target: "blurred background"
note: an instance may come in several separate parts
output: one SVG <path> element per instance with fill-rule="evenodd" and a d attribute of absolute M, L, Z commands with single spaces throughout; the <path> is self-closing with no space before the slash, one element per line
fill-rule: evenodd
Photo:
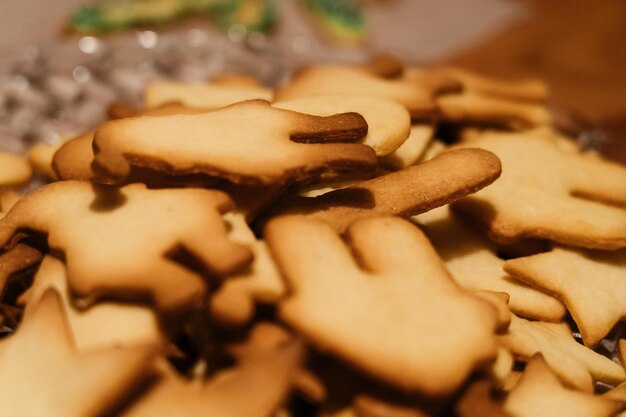
<path fill-rule="evenodd" d="M 413 64 L 455 64 L 486 74 L 510 78 L 539 77 L 547 81 L 551 89 L 553 102 L 572 111 L 594 128 L 608 133 L 605 146 L 615 158 L 626 160 L 626 39 L 626 1 L 620 0 L 366 0 L 349 2 L 328 0 L 110 0 L 106 2 L 90 0 L 32 0 L 0 1 L 0 67 L 3 83 L 22 90 L 37 84 L 38 76 L 58 75 L 57 88 L 61 102 L 71 96 L 71 83 L 101 80 L 103 84 L 116 83 L 117 92 L 139 91 L 141 83 L 155 75 L 175 74 L 177 78 L 193 80 L 232 68 L 258 76 L 268 83 L 277 82 L 285 74 L 307 61 L 359 61 L 376 52 L 392 53 Z M 105 9 L 111 5 L 153 2 L 151 24 L 134 26 L 146 10 L 129 8 Z M 85 112 L 84 121 L 99 117 L 94 104 L 91 115 Z M 31 115 L 20 122 L 30 127 L 35 116 Z M 176 19 L 184 5 L 187 17 Z M 200 13 L 188 13 L 192 3 Z M 29 97 L 33 103 L 46 99 Z M 100 100 L 107 101 L 102 88 Z"/>

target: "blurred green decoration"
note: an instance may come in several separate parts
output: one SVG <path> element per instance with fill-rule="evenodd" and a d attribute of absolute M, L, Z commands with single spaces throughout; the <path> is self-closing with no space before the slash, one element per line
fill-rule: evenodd
<path fill-rule="evenodd" d="M 250 32 L 267 32 L 275 26 L 279 16 L 276 0 L 108 0 L 97 4 L 82 7 L 71 17 L 70 26 L 73 31 L 83 34 L 98 34 L 140 27 L 166 24 L 191 15 L 205 15 L 214 19 L 222 30 L 227 30 L 234 25 L 240 25 Z M 356 0 L 302 0 L 323 28 L 331 37 L 341 41 L 357 42 L 365 38 L 366 26 L 362 11 Z"/>
<path fill-rule="evenodd" d="M 355 0 L 304 0 L 318 21 L 324 29 L 331 37 L 340 41 L 355 43 L 361 42 L 364 38 L 366 33 L 366 26 L 364 17 L 361 9 Z"/>

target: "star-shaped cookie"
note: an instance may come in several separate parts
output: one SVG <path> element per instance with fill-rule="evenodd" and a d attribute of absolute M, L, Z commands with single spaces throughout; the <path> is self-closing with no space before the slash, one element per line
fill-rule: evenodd
<path fill-rule="evenodd" d="M 87 417 L 101 414 L 114 408 L 147 374 L 155 351 L 154 347 L 148 345 L 106 350 L 85 354 L 77 352 L 63 310 L 62 301 L 53 289 L 43 295 L 38 303 L 27 310 L 21 325 L 13 335 L 0 342 L 0 415 L 7 416 Z"/>
<path fill-rule="evenodd" d="M 518 417 L 550 417 L 557 416 L 580 417 L 611 417 L 626 407 L 626 403 L 610 399 L 604 396 L 598 396 L 565 388 L 540 354 L 536 354 L 529 361 L 521 378 L 518 383 L 508 395 L 504 401 L 503 408 L 512 415 Z"/>
<path fill-rule="evenodd" d="M 614 325 L 626 317 L 626 250 L 607 252 L 578 250 L 566 248 L 556 248 L 549 252 L 508 260 L 504 265 L 505 271 L 529 284 L 549 293 L 564 302 L 577 325 L 586 346 L 592 347 L 596 345 L 610 332 Z"/>
<path fill-rule="evenodd" d="M 566 385 L 585 391 L 591 391 L 593 380 L 615 385 L 623 382 L 626 378 L 626 373 L 620 365 L 584 346 L 576 342 L 566 324 L 558 323 L 532 322 L 512 315 L 508 333 L 498 337 L 502 344 L 516 355 L 523 358 L 530 358 L 536 353 L 541 353 L 550 367 Z"/>

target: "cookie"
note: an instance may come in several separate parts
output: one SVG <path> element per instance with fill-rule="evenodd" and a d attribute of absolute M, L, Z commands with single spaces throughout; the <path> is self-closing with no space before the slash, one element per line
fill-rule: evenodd
<path fill-rule="evenodd" d="M 529 361 L 520 380 L 514 389 L 507 395 L 503 405 L 504 410 L 517 417 L 550 417 L 559 415 L 577 417 L 610 417 L 626 408 L 626 403 L 609 399 L 603 396 L 595 396 L 588 393 L 580 392 L 563 387 L 561 383 L 540 354 L 535 354 Z"/>
<path fill-rule="evenodd" d="M 74 180 L 87 181 L 91 180 L 95 177 L 92 167 L 94 158 L 93 149 L 93 140 L 96 130 L 92 130 L 67 141 L 55 152 L 52 162 L 52 167 L 57 177 L 63 180 Z M 149 116 L 161 116 L 179 114 L 196 114 L 200 111 L 185 106 L 180 103 L 172 102 L 145 111 L 141 114 Z M 147 178 L 139 178 L 139 180 L 143 180 Z M 153 173 L 150 177 L 154 177 Z"/>
<path fill-rule="evenodd" d="M 279 317 L 306 337 L 314 346 L 347 362 L 352 366 L 373 377 L 401 390 L 441 396 L 453 392 L 475 368 L 495 359 L 496 347 L 493 334 L 496 324 L 496 311 L 489 304 L 466 293 L 456 286 L 424 235 L 413 225 L 401 219 L 384 217 L 363 220 L 350 227 L 347 236 L 348 248 L 331 226 L 321 221 L 294 216 L 276 218 L 266 226 L 266 241 L 291 291 L 288 298 L 279 304 Z M 464 345 L 462 352 L 457 348 L 458 344 Z"/>
<path fill-rule="evenodd" d="M 479 220 L 487 226 L 492 237 L 504 243 L 526 238 L 547 239 L 564 244 L 595 249 L 618 249 L 626 246 L 626 209 L 602 203 L 608 201 L 614 204 L 624 204 L 626 200 L 626 167 L 593 156 L 564 150 L 554 141 L 543 135 L 523 133 L 486 133 L 458 147 L 477 147 L 491 151 L 502 160 L 503 175 L 494 185 L 453 204 L 453 207 Z"/>
<path fill-rule="evenodd" d="M 163 342 L 156 315 L 146 306 L 116 303 L 108 301 L 96 304 L 89 309 L 83 312 L 77 310 L 72 306 L 67 285 L 67 274 L 66 269 L 62 262 L 53 257 L 47 256 L 43 260 L 35 276 L 32 286 L 26 294 L 20 301 L 25 302 L 28 308 L 33 305 L 37 304 L 47 291 L 52 288 L 59 294 L 77 350 L 83 352 L 115 347 L 119 348 L 128 346 L 147 345 L 158 346 Z"/>
<path fill-rule="evenodd" d="M 426 73 L 434 73 L 446 76 L 455 79 L 462 84 L 464 91 L 471 91 L 486 96 L 517 101 L 543 103 L 548 99 L 548 88 L 545 82 L 538 79 L 527 79 L 507 80 L 493 77 L 477 73 L 458 67 L 436 67 L 434 68 L 408 68 L 404 70 L 402 75 L 406 79 L 418 79 Z"/>
<path fill-rule="evenodd" d="M 155 349 L 149 345 L 96 351 L 92 353 L 81 353 L 76 350 L 59 295 L 52 289 L 43 294 L 39 302 L 27 309 L 23 322 L 14 334 L 0 342 L 0 414 L 15 416 L 35 416 L 64 417 L 101 415 L 111 411 L 128 395 L 147 374 Z"/>
<path fill-rule="evenodd" d="M 165 81 L 157 81 L 150 84 L 146 87 L 144 98 L 145 104 L 148 109 L 156 107 L 169 102 L 179 102 L 186 106 L 193 108 L 207 110 L 212 110 L 243 101 L 257 99 L 270 101 L 272 98 L 272 91 L 259 86 L 255 87 L 236 85 L 228 85 L 228 83 L 223 83 L 216 85 L 208 83 L 204 84 L 194 84 Z"/>
<path fill-rule="evenodd" d="M 7 284 L 10 282 L 11 278 L 20 273 L 28 270 L 36 266 L 43 259 L 43 254 L 38 250 L 22 243 L 19 243 L 0 255 L 0 296 L 3 296 L 5 292 Z"/>
<path fill-rule="evenodd" d="M 357 417 L 429 417 L 426 413 L 416 408 L 407 405 L 397 404 L 382 399 L 367 395 L 358 395 L 353 402 L 353 408 Z"/>
<path fill-rule="evenodd" d="M 476 149 L 459 152 L 446 152 L 427 162 L 313 198 L 290 196 L 281 199 L 262 216 L 259 223 L 273 216 L 288 214 L 296 214 L 325 221 L 341 232 L 345 231 L 353 221 L 364 218 L 383 215 L 412 216 L 446 204 L 489 185 L 499 177 L 501 168 L 498 160 L 493 154 Z"/>
<path fill-rule="evenodd" d="M 336 95 L 318 95 L 320 96 L 306 97 L 287 101 L 273 102 L 272 107 L 318 116 L 326 117 L 345 112 L 356 112 L 364 117 L 368 125 L 368 134 L 363 138 L 362 143 L 369 146 L 375 150 L 378 157 L 390 154 L 400 147 L 402 143 L 406 141 L 409 136 L 411 123 L 409 114 L 403 106 L 391 100 L 379 97 Z"/>
<path fill-rule="evenodd" d="M 497 254 L 497 247 L 487 239 L 479 235 L 458 217 L 452 214 L 447 205 L 414 217 L 417 222 L 424 226 L 426 233 L 457 283 L 464 288 L 470 290 L 483 290 L 503 292 L 509 295 L 508 307 L 514 314 L 530 319 L 555 322 L 561 321 L 566 313 L 565 307 L 559 300 L 524 283 L 517 280 L 503 271 L 504 260 L 500 259 Z"/>
<path fill-rule="evenodd" d="M 294 375 L 303 358 L 304 348 L 302 343 L 279 327 L 266 323 L 262 323 L 255 326 L 247 343 L 233 350 L 238 363 L 234 367 L 225 369 L 206 382 L 188 381 L 177 375 L 173 369 L 166 370 L 155 384 L 126 410 L 119 415 L 123 417 L 151 417 L 159 415 L 178 416 L 266 417 L 271 415 L 279 409 L 292 386 Z M 245 401 L 240 397 L 245 392 Z"/>
<path fill-rule="evenodd" d="M 248 88 L 257 90 L 263 88 L 262 83 L 258 79 L 240 74 L 228 73 L 221 73 L 223 74 L 218 74 L 212 77 L 209 84 L 221 86 L 235 87 L 244 88 Z"/>
<path fill-rule="evenodd" d="M 505 271 L 535 287 L 554 295 L 566 305 L 580 332 L 585 346 L 592 347 L 597 345 L 626 314 L 626 305 L 620 295 L 626 292 L 626 250 L 612 252 L 584 251 L 565 248 L 556 248 L 550 252 L 509 260 L 504 265 Z"/>
<path fill-rule="evenodd" d="M 44 143 L 39 143 L 30 148 L 28 155 L 28 160 L 34 172 L 42 175 L 50 180 L 56 180 L 57 176 L 52 167 L 52 161 L 55 153 L 59 150 L 62 145 L 62 143 L 55 145 Z"/>
<path fill-rule="evenodd" d="M 200 275 L 170 258 L 176 254 L 187 253 L 209 273 L 219 276 L 229 275 L 246 266 L 251 260 L 252 255 L 248 248 L 229 242 L 220 214 L 230 209 L 231 201 L 221 192 L 198 189 L 181 189 L 149 190 L 142 184 L 134 184 L 118 189 L 97 186 L 86 182 L 64 181 L 50 184 L 35 191 L 18 202 L 0 222 L 0 247 L 7 245 L 18 230 L 27 229 L 47 235 L 51 251 L 63 254 L 68 267 L 68 283 L 72 292 L 80 301 L 82 306 L 89 306 L 100 297 L 152 301 L 161 312 L 174 313 L 197 306 L 202 300 L 206 291 L 206 284 Z"/>
<path fill-rule="evenodd" d="M 231 276 L 224 280 L 222 284 L 211 296 L 209 306 L 212 320 L 226 327 L 235 327 L 247 324 L 253 317 L 256 303 L 275 304 L 285 293 L 284 283 L 264 241 L 258 240 L 248 226 L 243 215 L 235 213 L 228 213 L 225 217 L 231 229 L 228 237 L 233 241 L 247 246 L 254 253 L 254 258 L 248 269 L 235 276 Z"/>
<path fill-rule="evenodd" d="M 592 391 L 592 380 L 600 381 L 612 385 L 616 385 L 626 380 L 626 374 L 621 366 L 607 358 L 576 342 L 566 324 L 538 322 L 531 322 L 513 315 L 508 333 L 499 337 L 502 344 L 517 356 L 524 358 L 530 358 L 536 353 L 541 353 L 550 367 L 566 385 L 588 392 Z"/>
<path fill-rule="evenodd" d="M 381 158 L 379 163 L 384 167 L 391 170 L 399 170 L 417 164 L 425 153 L 435 133 L 435 126 L 430 124 L 416 124 L 411 127 L 409 137 L 393 152 Z"/>
<path fill-rule="evenodd" d="M 0 218 L 2 218 L 6 212 L 8 212 L 15 203 L 20 200 L 22 196 L 17 192 L 11 189 L 6 190 L 0 190 Z"/>
<path fill-rule="evenodd" d="M 32 170 L 27 160 L 20 156 L 5 152 L 0 151 L 0 188 L 7 187 L 15 187 L 23 185 L 29 181 L 32 175 Z"/>
<path fill-rule="evenodd" d="M 131 166 L 148 168 L 174 175 L 199 173 L 228 180 L 236 184 L 259 185 L 278 184 L 317 176 L 323 172 L 371 170 L 377 165 L 373 149 L 359 143 L 331 143 L 357 141 L 367 135 L 367 125 L 363 117 L 355 113 L 345 113 L 327 117 L 312 116 L 273 108 L 266 102 L 258 100 L 243 102 L 204 114 L 133 118 L 107 122 L 97 129 L 93 144 L 95 153 L 94 167 L 98 174 L 97 181 L 114 184 L 122 182 L 129 176 Z"/>
<path fill-rule="evenodd" d="M 503 410 L 501 402 L 496 398 L 494 398 L 493 392 L 494 388 L 490 380 L 484 379 L 479 379 L 471 384 L 465 391 L 454 407 L 458 417 L 516 417 Z"/>
<path fill-rule="evenodd" d="M 365 69 L 336 66 L 314 66 L 300 71 L 288 85 L 277 90 L 275 94 L 275 101 L 282 101 L 318 95 L 364 95 L 382 97 L 393 100 L 404 106 L 409 112 L 413 120 L 427 120 L 433 118 L 437 113 L 437 106 L 435 97 L 445 92 L 459 91 L 461 87 L 457 81 L 448 77 L 432 76 L 426 76 L 419 80 L 391 80 L 375 76 Z"/>

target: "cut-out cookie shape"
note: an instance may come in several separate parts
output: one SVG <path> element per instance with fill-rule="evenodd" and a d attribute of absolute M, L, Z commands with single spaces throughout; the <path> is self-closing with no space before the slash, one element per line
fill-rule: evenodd
<path fill-rule="evenodd" d="M 24 244 L 19 243 L 0 255 L 0 297 L 4 294 L 5 287 L 11 277 L 34 266 L 42 260 L 43 256 L 41 252 L 36 249 Z"/>
<path fill-rule="evenodd" d="M 284 401 L 292 386 L 298 368 L 303 358 L 304 347 L 302 343 L 275 325 L 261 323 L 253 329 L 249 340 L 233 352 L 238 362 L 236 366 L 222 371 L 207 382 L 187 381 L 176 375 L 175 370 L 167 369 L 157 383 L 120 415 L 126 417 L 182 416 L 266 417 L 274 414 Z"/>
<path fill-rule="evenodd" d="M 551 368 L 566 385 L 588 392 L 592 390 L 592 379 L 613 385 L 617 385 L 626 379 L 626 374 L 621 366 L 607 358 L 576 342 L 572 336 L 568 326 L 564 324 L 537 322 L 531 322 L 513 315 L 508 333 L 499 337 L 502 344 L 516 355 L 525 358 L 530 358 L 536 353 L 541 353 Z"/>
<path fill-rule="evenodd" d="M 348 230 L 349 249 L 333 228 L 321 221 L 294 216 L 276 218 L 266 226 L 267 243 L 292 292 L 279 306 L 279 316 L 320 349 L 347 362 L 359 370 L 402 390 L 435 395 L 452 393 L 475 368 L 493 360 L 496 354 L 494 331 L 496 324 L 496 310 L 489 304 L 466 293 L 455 284 L 426 238 L 414 225 L 402 219 L 382 217 L 357 222 Z"/>
<path fill-rule="evenodd" d="M 233 241 L 247 246 L 254 253 L 254 259 L 249 268 L 235 276 L 231 276 L 224 280 L 220 288 L 211 295 L 209 305 L 212 319 L 225 326 L 241 326 L 249 322 L 253 318 L 256 302 L 261 302 L 274 304 L 285 294 L 285 285 L 264 241 L 257 240 L 247 224 L 243 215 L 235 213 L 228 213 L 225 217 L 231 227 L 229 238 Z"/>
<path fill-rule="evenodd" d="M 379 159 L 382 166 L 391 170 L 399 170 L 418 163 L 424 155 L 435 133 L 435 125 L 427 124 L 416 124 L 411 127 L 409 137 L 402 143 L 397 150 Z"/>
<path fill-rule="evenodd" d="M 63 145 L 60 143 L 55 145 L 44 143 L 39 143 L 30 148 L 28 155 L 28 159 L 34 171 L 35 172 L 44 176 L 50 180 L 56 180 L 57 176 L 52 167 L 52 163 L 54 155 L 60 148 Z"/>
<path fill-rule="evenodd" d="M 156 81 L 147 86 L 145 92 L 145 104 L 147 108 L 153 108 L 171 102 L 180 102 L 186 106 L 198 109 L 212 110 L 243 101 L 257 99 L 271 101 L 273 93 L 272 90 L 257 86 L 258 87 L 209 83 L 205 84 L 196 84 L 167 81 Z"/>
<path fill-rule="evenodd" d="M 243 267 L 252 259 L 249 249 L 228 241 L 221 214 L 230 209 L 231 201 L 221 192 L 199 189 L 179 189 L 149 190 L 142 184 L 134 184 L 118 189 L 97 186 L 86 182 L 64 181 L 44 186 L 19 201 L 0 222 L 0 248 L 8 243 L 17 231 L 25 229 L 47 234 L 50 250 L 64 254 L 68 269 L 68 282 L 73 294 L 86 306 L 103 297 L 150 300 L 163 312 L 175 312 L 192 307 L 201 301 L 206 290 L 206 284 L 200 276 L 167 257 L 181 251 L 191 255 L 211 273 L 220 276 L 231 274 Z"/>
<path fill-rule="evenodd" d="M 43 261 L 36 275 L 32 286 L 21 301 L 27 303 L 27 307 L 37 303 L 50 288 L 54 288 L 60 296 L 77 349 L 81 352 L 98 349 L 142 345 L 151 345 L 158 346 L 162 340 L 157 318 L 153 311 L 145 306 L 107 302 L 97 303 L 85 312 L 77 311 L 71 304 L 67 284 L 67 276 L 65 267 L 61 261 L 48 256 Z"/>
<path fill-rule="evenodd" d="M 537 320 L 556 322 L 561 321 L 566 313 L 566 309 L 560 301 L 553 297 L 516 280 L 503 271 L 504 261 L 497 256 L 495 246 L 477 233 L 450 212 L 449 207 L 445 206 L 414 217 L 421 224 L 425 226 L 426 232 L 456 282 L 464 288 L 470 290 L 483 290 L 503 292 L 510 295 L 508 305 L 511 311 L 519 316 Z"/>
<path fill-rule="evenodd" d="M 446 152 L 427 162 L 341 189 L 312 198 L 295 196 L 288 196 L 279 200 L 260 218 L 259 223 L 273 216 L 285 214 L 296 214 L 322 220 L 330 224 L 339 232 L 345 231 L 354 221 L 364 218 L 385 215 L 412 216 L 446 204 L 489 185 L 499 177 L 501 168 L 499 161 L 493 154 L 477 149 L 469 149 L 462 152 Z"/>
<path fill-rule="evenodd" d="M 52 159 L 52 167 L 57 177 L 63 180 L 72 180 L 91 181 L 95 176 L 92 166 L 94 160 L 93 141 L 96 130 L 92 130 L 67 141 L 57 150 Z M 162 105 L 145 111 L 141 115 L 158 117 L 162 116 L 180 114 L 195 114 L 202 113 L 202 111 L 187 107 L 179 103 L 166 103 Z"/>
<path fill-rule="evenodd" d="M 602 159 L 594 155 L 576 153 L 564 149 L 558 142 L 540 134 L 524 133 L 486 133 L 462 144 L 463 147 L 478 147 L 494 152 L 502 161 L 503 175 L 494 185 L 456 203 L 452 206 L 471 215 L 487 225 L 493 238 L 504 243 L 527 237 L 546 239 L 569 245 L 597 249 L 618 249 L 626 246 L 626 209 L 603 204 L 599 200 L 626 205 L 626 167 Z"/>
<path fill-rule="evenodd" d="M 9 416 L 83 417 L 101 415 L 117 406 L 148 373 L 155 349 L 148 345 L 119 349 L 101 350 L 87 354 L 79 353 L 74 344 L 63 310 L 62 302 L 55 290 L 49 290 L 41 298 L 39 302 L 28 309 L 21 325 L 14 335 L 0 342 L 0 414 Z"/>
<path fill-rule="evenodd" d="M 403 106 L 391 100 L 379 97 L 364 96 L 320 95 L 273 103 L 273 107 L 317 116 L 326 117 L 345 112 L 355 112 L 363 116 L 368 125 L 368 134 L 363 138 L 362 143 L 371 147 L 375 150 L 377 156 L 384 156 L 398 149 L 409 136 L 411 122 L 409 113 Z"/>
<path fill-rule="evenodd" d="M 492 392 L 494 388 L 489 380 L 485 379 L 481 379 L 472 383 L 466 390 L 456 404 L 455 409 L 458 417 L 516 417 L 503 410 L 500 402 L 494 397 Z"/>
<path fill-rule="evenodd" d="M 95 158 L 94 167 L 99 175 L 97 180 L 109 183 L 120 183 L 128 177 L 131 166 L 145 167 L 170 174 L 201 174 L 223 178 L 235 183 L 254 185 L 266 185 L 310 178 L 325 172 L 371 170 L 376 166 L 376 156 L 370 147 L 357 143 L 330 143 L 332 142 L 356 142 L 367 134 L 367 125 L 363 117 L 355 113 L 345 113 L 327 117 L 312 116 L 273 108 L 265 101 L 247 101 L 204 114 L 133 118 L 106 122 L 97 129 L 94 141 Z"/>
<path fill-rule="evenodd" d="M 509 274 L 553 295 L 565 303 L 580 332 L 586 346 L 593 347 L 601 341 L 619 321 L 626 317 L 626 250 L 611 252 L 583 251 L 564 248 L 556 248 L 550 252 L 509 260 L 504 264 L 504 268 Z"/>
<path fill-rule="evenodd" d="M 461 87 L 457 81 L 448 77 L 426 75 L 417 80 L 388 79 L 377 77 L 364 69 L 334 66 L 318 66 L 304 69 L 298 73 L 289 85 L 276 91 L 275 97 L 276 101 L 290 100 L 317 95 L 364 95 L 382 97 L 396 101 L 407 109 L 413 119 L 425 119 L 432 118 L 437 112 L 435 97 L 440 94 L 447 92 L 459 91 Z"/>
<path fill-rule="evenodd" d="M 32 170 L 27 160 L 18 155 L 0 151 L 0 188 L 5 187 L 13 187 L 22 185 L 29 181 L 32 175 Z"/>
<path fill-rule="evenodd" d="M 625 402 L 612 400 L 604 396 L 598 396 L 565 388 L 540 354 L 535 354 L 529 361 L 517 385 L 513 388 L 504 401 L 503 408 L 512 415 L 516 417 L 552 417 L 556 416 L 581 417 L 610 417 L 623 410 L 626 406 Z"/>

